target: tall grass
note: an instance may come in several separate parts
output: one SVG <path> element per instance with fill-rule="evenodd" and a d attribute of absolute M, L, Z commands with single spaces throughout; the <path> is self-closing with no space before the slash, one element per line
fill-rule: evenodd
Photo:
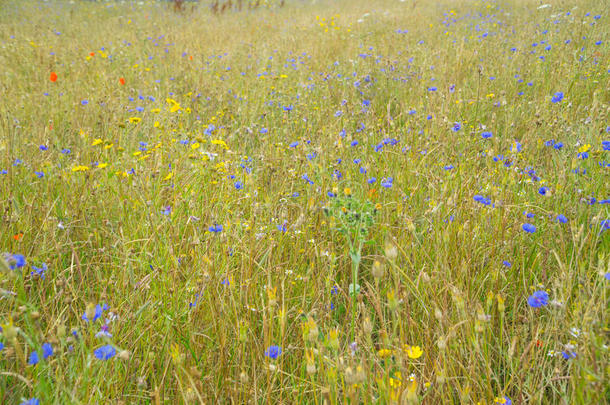
<path fill-rule="evenodd" d="M 0 3 L 0 201 L 1 207 L 0 252 L 7 252 L 0 276 L 0 402 L 9 404 L 36 397 L 42 403 L 506 403 L 593 404 L 608 401 L 608 274 L 610 270 L 609 193 L 609 135 L 608 15 L 601 1 L 549 1 L 548 8 L 535 1 L 341 1 L 287 2 L 284 6 L 215 15 L 206 7 L 177 15 L 163 2 L 44 2 L 8 0 Z M 532 307 L 527 300 L 537 290 L 549 294 L 547 305 Z M 50 343 L 54 353 L 44 359 L 42 343 Z M 108 360 L 94 350 L 110 345 Z M 38 364 L 28 364 L 32 351 L 40 354 Z"/>

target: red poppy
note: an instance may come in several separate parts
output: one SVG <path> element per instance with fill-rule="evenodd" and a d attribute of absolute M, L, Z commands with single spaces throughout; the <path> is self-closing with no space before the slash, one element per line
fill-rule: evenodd
<path fill-rule="evenodd" d="M 21 239 L 22 239 L 23 235 L 23 233 L 19 233 L 14 235 L 13 236 L 14 240 L 18 240 L 17 241 Z"/>
<path fill-rule="evenodd" d="M 119 82 L 121 85 L 125 85 L 125 80 L 122 76 L 120 79 L 119 77 Z"/>
<path fill-rule="evenodd" d="M 190 58 L 188 59 L 193 60 L 193 56 L 192 55 L 188 57 Z"/>
<path fill-rule="evenodd" d="M 94 52 L 90 52 L 90 54 L 88 54 L 92 57 L 96 55 L 95 54 Z"/>
<path fill-rule="evenodd" d="M 51 82 L 56 82 L 56 81 L 58 77 L 56 73 L 55 72 L 51 72 L 49 78 Z"/>

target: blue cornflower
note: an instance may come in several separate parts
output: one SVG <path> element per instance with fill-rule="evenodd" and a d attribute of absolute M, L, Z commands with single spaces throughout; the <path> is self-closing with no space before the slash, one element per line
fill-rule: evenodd
<path fill-rule="evenodd" d="M 492 137 L 492 132 L 488 131 L 485 131 L 481 133 L 481 137 L 484 139 L 488 139 Z"/>
<path fill-rule="evenodd" d="M 30 399 L 20 403 L 20 405 L 40 405 L 40 403 L 39 399 L 35 398 L 32 398 Z"/>
<path fill-rule="evenodd" d="M 554 94 L 551 100 L 553 103 L 557 103 L 563 100 L 564 96 L 563 92 L 558 92 Z"/>
<path fill-rule="evenodd" d="M 223 229 L 222 225 L 215 224 L 214 226 L 210 226 L 208 229 L 210 232 L 217 233 L 221 232 Z"/>
<path fill-rule="evenodd" d="M 559 214 L 556 218 L 556 222 L 557 221 L 561 223 L 567 223 L 568 221 L 567 216 L 566 218 L 563 214 Z"/>
<path fill-rule="evenodd" d="M 429 86 L 428 91 L 433 92 L 437 91 L 437 87 L 433 86 L 431 87 L 430 88 Z"/>
<path fill-rule="evenodd" d="M 234 185 L 235 189 L 239 190 L 243 188 L 243 183 L 240 181 L 236 181 Z"/>
<path fill-rule="evenodd" d="M 44 359 L 46 359 L 51 356 L 53 355 L 53 349 L 50 343 L 44 343 L 42 346 L 42 354 Z"/>
<path fill-rule="evenodd" d="M 89 103 L 88 100 L 85 99 L 81 101 L 81 105 L 85 106 L 86 105 Z"/>
<path fill-rule="evenodd" d="M 503 264 L 504 266 L 509 268 L 512 267 L 512 263 L 508 261 L 504 260 L 506 261 L 503 261 Z"/>
<path fill-rule="evenodd" d="M 530 233 L 534 233 L 536 231 L 536 227 L 534 225 L 527 223 L 526 223 L 522 225 L 522 229 L 526 232 Z"/>
<path fill-rule="evenodd" d="M 290 142 L 289 147 L 293 148 L 297 146 L 298 146 L 299 142 L 297 141 L 291 143 Z"/>
<path fill-rule="evenodd" d="M 376 178 L 374 177 L 372 177 L 368 179 L 367 182 L 368 184 L 372 184 L 376 182 Z"/>
<path fill-rule="evenodd" d="M 44 145 L 40 145 L 39 148 L 41 151 L 45 151 L 48 150 L 48 146 Z"/>
<path fill-rule="evenodd" d="M 382 179 L 381 184 L 383 187 L 387 188 L 391 188 L 393 184 L 393 178 L 391 177 L 386 178 Z"/>
<path fill-rule="evenodd" d="M 553 147 L 555 148 L 553 149 L 559 150 L 565 145 L 561 142 L 557 142 Z"/>
<path fill-rule="evenodd" d="M 0 350 L 1 352 L 4 348 L 4 343 L 2 342 L 0 342 Z"/>
<path fill-rule="evenodd" d="M 15 270 L 15 269 L 23 267 L 27 264 L 24 256 L 20 254 L 5 254 L 5 259 L 7 262 L 11 270 Z"/>
<path fill-rule="evenodd" d="M 28 364 L 31 365 L 36 365 L 39 361 L 39 357 L 37 352 L 35 351 L 31 353 L 30 354 L 28 361 Z"/>
<path fill-rule="evenodd" d="M 94 350 L 94 353 L 95 357 L 101 360 L 107 360 L 115 356 L 116 354 L 116 349 L 111 345 L 106 345 Z"/>
<path fill-rule="evenodd" d="M 491 199 L 483 197 L 484 196 L 478 195 L 476 195 L 472 198 L 475 199 L 473 200 L 485 205 L 490 205 L 491 203 Z"/>
<path fill-rule="evenodd" d="M 547 187 L 540 187 L 538 191 L 538 193 L 542 195 L 546 195 L 547 191 L 548 193 L 549 188 Z"/>
<path fill-rule="evenodd" d="M 351 146 L 354 147 L 358 145 L 360 143 L 356 140 L 355 140 L 351 142 Z"/>
<path fill-rule="evenodd" d="M 610 228 L 610 219 L 605 219 L 600 222 L 600 226 L 601 228 L 600 233 L 604 232 L 605 230 L 609 230 Z"/>
<path fill-rule="evenodd" d="M 610 151 L 610 141 L 602 141 L 602 149 L 605 151 Z"/>
<path fill-rule="evenodd" d="M 461 123 L 457 122 L 456 121 L 453 125 L 452 130 L 453 132 L 457 132 L 462 128 Z"/>
<path fill-rule="evenodd" d="M 165 215 L 169 216 L 171 213 L 171 206 L 167 206 L 162 209 L 162 214 Z"/>
<path fill-rule="evenodd" d="M 547 292 L 541 290 L 534 292 L 530 297 L 529 296 L 527 301 L 530 306 L 534 308 L 537 308 L 548 305 L 548 301 L 549 297 Z"/>
<path fill-rule="evenodd" d="M 97 304 L 95 307 L 95 312 L 94 314 L 93 321 L 95 321 L 100 318 L 104 311 L 108 310 L 108 306 L 105 302 L 103 305 Z M 84 320 L 88 322 L 90 321 L 87 317 L 86 312 L 80 317 Z"/>
<path fill-rule="evenodd" d="M 370 106 L 370 100 L 363 100 L 362 102 L 363 106 L 367 107 Z"/>
<path fill-rule="evenodd" d="M 37 177 L 39 178 L 43 178 L 44 176 L 44 172 L 42 171 L 36 171 L 34 172 Z"/>
<path fill-rule="evenodd" d="M 282 351 L 281 347 L 274 345 L 270 345 L 265 352 L 265 356 L 266 356 L 274 360 L 278 358 L 281 355 Z"/>
<path fill-rule="evenodd" d="M 451 170 L 455 168 L 454 167 L 453 165 L 445 165 L 443 169 L 449 171 L 447 170 Z"/>
<path fill-rule="evenodd" d="M 562 356 L 565 360 L 569 360 L 578 356 L 575 354 L 577 353 L 570 351 L 566 350 L 568 351 L 562 351 Z"/>
<path fill-rule="evenodd" d="M 268 133 L 268 129 L 263 127 L 263 128 L 260 129 L 260 133 L 263 134 L 264 134 Z"/>
<path fill-rule="evenodd" d="M 308 176 L 307 174 L 304 174 L 300 177 L 304 180 L 311 185 L 315 184 L 314 183 Z M 336 170 L 335 172 L 337 172 Z"/>

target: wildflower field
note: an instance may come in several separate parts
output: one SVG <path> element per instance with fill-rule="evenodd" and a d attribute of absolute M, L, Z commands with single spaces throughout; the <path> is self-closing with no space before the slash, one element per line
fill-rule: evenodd
<path fill-rule="evenodd" d="M 163 1 L 124 2 L 4 0 L 0 2 L 0 388 L 1 404 L 166 404 L 223 403 L 312 404 L 601 404 L 610 401 L 609 375 L 610 199 L 610 76 L 608 8 L 604 1 L 464 0 L 337 0 L 261 2 L 260 6 L 214 12 L 207 2 L 188 3 L 180 13 Z"/>

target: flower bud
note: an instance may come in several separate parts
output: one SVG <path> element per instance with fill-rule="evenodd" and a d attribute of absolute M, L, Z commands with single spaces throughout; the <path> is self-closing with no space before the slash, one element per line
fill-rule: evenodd
<path fill-rule="evenodd" d="M 396 259 L 398 255 L 398 251 L 396 247 L 392 242 L 388 240 L 385 244 L 384 251 L 386 258 L 391 261 Z"/>
<path fill-rule="evenodd" d="M 378 280 L 379 279 L 383 277 L 384 273 L 384 267 L 382 263 L 376 260 L 373 264 L 372 269 L 371 271 L 374 278 Z"/>

